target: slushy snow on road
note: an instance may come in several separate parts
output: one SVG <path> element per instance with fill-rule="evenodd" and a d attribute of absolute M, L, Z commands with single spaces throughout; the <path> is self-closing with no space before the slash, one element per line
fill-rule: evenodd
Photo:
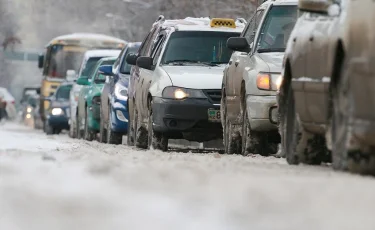
<path fill-rule="evenodd" d="M 157 230 L 273 230 L 278 229 L 331 230 L 335 229 L 346 230 L 375 229 L 374 207 L 375 201 L 375 181 L 370 177 L 353 176 L 348 174 L 334 172 L 328 167 L 288 166 L 283 159 L 256 156 L 248 157 L 219 155 L 218 153 L 207 153 L 203 154 L 176 152 L 143 151 L 123 145 L 119 146 L 69 139 L 67 135 L 47 136 L 41 132 L 16 124 L 8 123 L 0 127 L 0 230 L 144 230 L 148 229 Z"/>

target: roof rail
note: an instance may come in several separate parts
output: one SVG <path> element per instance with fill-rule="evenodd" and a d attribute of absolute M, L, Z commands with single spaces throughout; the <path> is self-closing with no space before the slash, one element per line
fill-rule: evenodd
<path fill-rule="evenodd" d="M 247 24 L 247 21 L 243 18 L 238 18 L 237 17 L 236 22 L 244 23 L 242 24 Z"/>
<path fill-rule="evenodd" d="M 165 19 L 166 18 L 162 15 L 159 15 L 159 16 L 155 22 L 164 21 Z"/>

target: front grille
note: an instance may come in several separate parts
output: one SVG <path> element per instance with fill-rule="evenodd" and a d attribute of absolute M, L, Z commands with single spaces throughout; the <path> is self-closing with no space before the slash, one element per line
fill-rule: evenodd
<path fill-rule="evenodd" d="M 203 90 L 204 92 L 211 102 L 211 103 L 216 104 L 220 104 L 221 100 L 221 89 L 211 89 L 209 90 Z"/>

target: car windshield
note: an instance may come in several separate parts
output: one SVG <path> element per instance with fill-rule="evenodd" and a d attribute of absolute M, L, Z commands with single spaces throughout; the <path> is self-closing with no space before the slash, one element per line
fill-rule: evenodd
<path fill-rule="evenodd" d="M 130 74 L 130 72 L 132 65 L 128 64 L 126 61 L 126 56 L 130 53 L 137 53 L 137 52 L 139 48 L 139 46 L 132 46 L 134 47 L 130 47 L 127 52 L 126 51 L 125 57 L 122 64 L 120 71 L 123 74 Z"/>
<path fill-rule="evenodd" d="M 261 34 L 258 43 L 258 52 L 284 52 L 286 47 L 287 42 L 297 19 L 297 6 L 293 5 L 292 6 L 273 6 L 270 10 L 266 17 L 261 30 Z"/>
<path fill-rule="evenodd" d="M 92 72 L 93 72 L 94 68 L 99 60 L 104 57 L 91 57 L 93 58 L 89 58 L 87 61 L 81 74 L 81 77 L 87 77 L 91 76 Z"/>
<path fill-rule="evenodd" d="M 50 62 L 47 68 L 48 68 L 48 76 L 54 78 L 65 78 L 66 76 L 66 72 L 71 69 L 77 71 L 78 71 L 79 67 L 80 60 L 82 60 L 83 56 L 83 52 L 72 52 L 64 50 L 64 46 L 54 46 L 51 48 L 50 59 L 51 57 Z"/>
<path fill-rule="evenodd" d="M 72 85 L 68 85 L 64 86 L 60 86 L 56 92 L 56 99 L 59 100 L 68 100 L 69 98 L 70 91 L 72 87 Z"/>
<path fill-rule="evenodd" d="M 195 64 L 199 63 L 206 64 L 224 64 L 229 62 L 232 51 L 226 47 L 227 40 L 231 37 L 237 37 L 241 34 L 233 32 L 224 32 L 202 31 L 179 31 L 172 34 L 169 40 L 161 62 L 163 64 L 172 64 L 176 65 L 189 64 Z"/>

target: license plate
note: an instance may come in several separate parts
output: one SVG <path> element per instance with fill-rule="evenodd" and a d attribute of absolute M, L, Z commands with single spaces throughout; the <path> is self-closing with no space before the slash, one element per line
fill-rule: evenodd
<path fill-rule="evenodd" d="M 208 112 L 208 120 L 212 122 L 221 122 L 220 111 L 221 110 L 209 109 Z"/>

